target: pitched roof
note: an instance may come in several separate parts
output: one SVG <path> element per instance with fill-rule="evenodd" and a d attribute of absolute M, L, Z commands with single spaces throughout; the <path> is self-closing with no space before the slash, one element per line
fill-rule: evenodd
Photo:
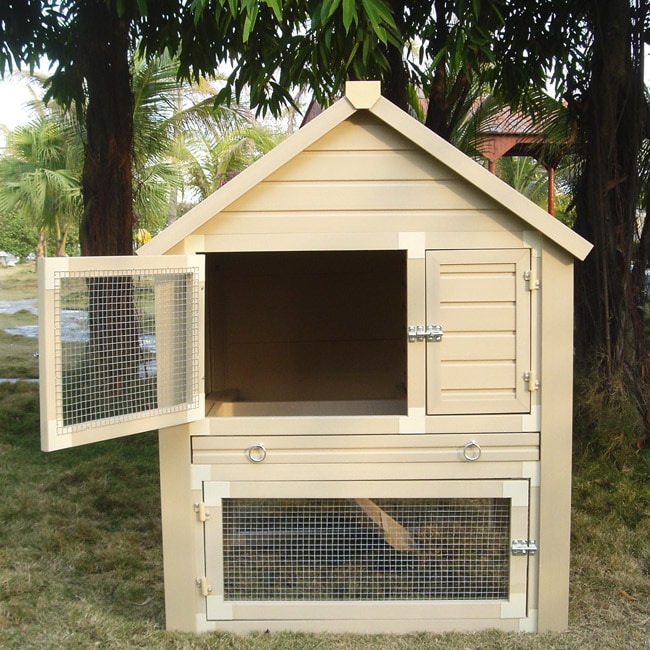
<path fill-rule="evenodd" d="M 210 219 L 327 133 L 359 111 L 367 110 L 439 161 L 452 169 L 466 181 L 487 194 L 536 230 L 579 259 L 584 259 L 593 246 L 555 218 L 536 205 L 412 117 L 381 96 L 379 82 L 349 82 L 346 87 L 346 95 L 295 133 L 161 232 L 138 250 L 139 255 L 164 254 Z"/>

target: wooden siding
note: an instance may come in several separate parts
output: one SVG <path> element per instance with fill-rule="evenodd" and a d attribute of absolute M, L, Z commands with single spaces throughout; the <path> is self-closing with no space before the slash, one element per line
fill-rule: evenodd
<path fill-rule="evenodd" d="M 528 223 L 467 181 L 461 174 L 403 136 L 392 126 L 368 113 L 353 115 L 289 158 L 233 201 L 219 201 L 225 205 L 211 217 L 197 223 L 191 235 L 173 245 L 168 252 L 189 254 L 199 252 L 309 250 L 373 250 L 402 248 L 402 233 L 424 233 L 426 248 L 444 249 L 471 248 L 506 248 L 529 247 L 534 233 Z M 198 207 L 204 214 L 209 202 L 205 202 Z M 229 183 L 213 199 L 229 188 Z"/>
<path fill-rule="evenodd" d="M 486 195 L 467 186 L 461 177 L 420 150 L 394 130 L 378 121 L 368 123 L 351 119 L 336 127 L 307 150 L 302 152 L 229 207 L 228 211 L 326 210 L 395 210 L 424 209 L 495 208 L 496 204 Z"/>

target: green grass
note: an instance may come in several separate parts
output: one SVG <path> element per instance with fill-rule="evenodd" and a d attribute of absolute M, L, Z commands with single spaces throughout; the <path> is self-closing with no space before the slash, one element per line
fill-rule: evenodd
<path fill-rule="evenodd" d="M 38 377 L 38 339 L 17 335 L 8 334 L 5 330 L 15 327 L 26 325 L 36 325 L 38 321 L 38 316 L 27 310 L 21 310 L 13 314 L 0 314 L 0 378 L 18 378 L 25 379 Z M 27 263 L 12 267 L 0 267 L 0 300 L 8 300 L 37 298 L 37 282 L 34 263 Z"/>
<path fill-rule="evenodd" d="M 38 343 L 37 339 L 18 335 L 7 334 L 4 329 L 0 329 L 0 377 L 5 378 L 16 378 L 25 379 L 38 378 Z"/>
<path fill-rule="evenodd" d="M 417 634 L 400 636 L 275 634 L 235 635 L 220 632 L 200 635 L 165 632 L 156 434 L 146 434 L 49 454 L 39 452 L 37 387 L 26 383 L 0 385 L 0 614 L 0 648 L 69 648 L 270 649 L 447 649 L 542 650 L 559 649 L 644 648 L 650 633 L 650 485 L 648 456 L 634 455 L 623 469 L 584 458 L 578 460 L 574 480 L 573 554 L 569 632 L 562 634 L 519 635 L 488 631 L 475 634 Z"/>
<path fill-rule="evenodd" d="M 12 267 L 4 267 L 0 266 L 0 299 L 7 300 L 33 298 L 37 298 L 37 287 L 36 262 L 29 262 Z"/>

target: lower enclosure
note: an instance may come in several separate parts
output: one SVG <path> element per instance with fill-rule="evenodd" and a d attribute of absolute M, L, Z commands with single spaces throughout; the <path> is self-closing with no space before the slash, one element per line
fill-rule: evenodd
<path fill-rule="evenodd" d="M 499 627 L 503 629 L 533 629 L 528 604 L 529 556 L 512 549 L 522 542 L 527 543 L 529 526 L 529 482 L 525 480 L 417 481 L 203 482 L 205 563 L 205 628 L 241 631 L 285 629 L 376 632 Z"/>

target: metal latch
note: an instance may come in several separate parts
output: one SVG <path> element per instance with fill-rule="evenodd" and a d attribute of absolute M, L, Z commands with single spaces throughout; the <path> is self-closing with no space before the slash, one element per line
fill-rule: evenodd
<path fill-rule="evenodd" d="M 205 522 L 210 517 L 210 513 L 206 509 L 206 505 L 204 502 L 194 503 L 194 512 L 197 513 L 199 522 Z"/>
<path fill-rule="evenodd" d="M 196 579 L 196 585 L 200 590 L 203 597 L 209 596 L 212 592 L 212 588 L 208 581 L 207 577 L 201 577 Z"/>
<path fill-rule="evenodd" d="M 525 272 L 524 275 L 524 279 L 528 284 L 528 290 L 532 292 L 540 288 L 540 280 L 538 279 L 536 271 L 533 269 Z"/>
<path fill-rule="evenodd" d="M 518 540 L 513 540 L 511 544 L 511 549 L 512 555 L 516 556 L 527 555 L 532 555 L 536 554 L 538 550 L 537 543 L 535 540 L 524 540 L 520 539 Z"/>
<path fill-rule="evenodd" d="M 418 341 L 437 342 L 441 341 L 444 333 L 441 325 L 436 324 L 434 325 L 427 325 L 426 327 L 422 325 L 412 326 L 408 326 L 407 331 L 409 343 Z"/>
<path fill-rule="evenodd" d="M 540 386 L 536 375 L 534 371 L 530 371 L 523 374 L 524 381 L 528 383 L 528 390 L 531 392 L 538 390 Z"/>

